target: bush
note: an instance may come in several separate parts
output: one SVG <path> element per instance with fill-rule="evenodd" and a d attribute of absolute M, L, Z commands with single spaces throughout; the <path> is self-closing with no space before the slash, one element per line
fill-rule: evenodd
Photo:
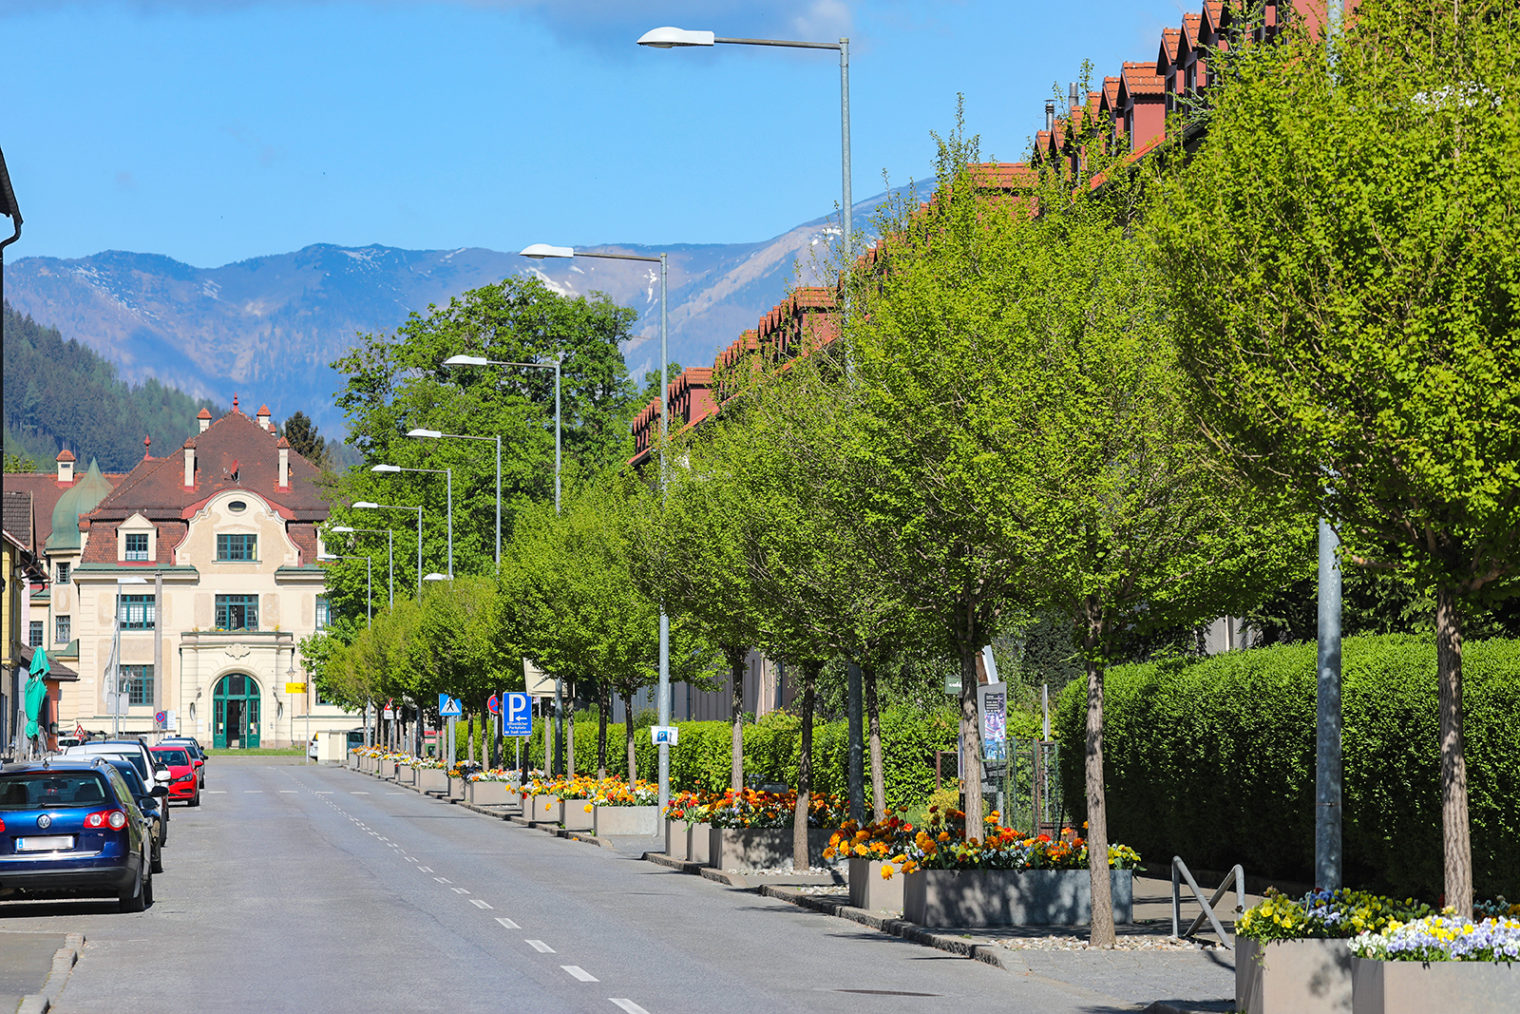
<path fill-rule="evenodd" d="M 1252 874 L 1312 882 L 1314 853 L 1315 703 L 1316 646 L 1297 644 L 1224 654 L 1187 664 L 1143 664 L 1109 669 L 1105 685 L 1105 775 L 1111 840 L 1123 840 L 1154 859 L 1178 854 L 1199 868 L 1223 869 L 1239 861 Z M 1343 645 L 1343 871 L 1345 881 L 1402 896 L 1437 897 L 1443 887 L 1436 656 L 1432 639 L 1396 636 L 1347 638 Z M 1465 731 L 1476 892 L 1516 895 L 1520 881 L 1520 640 L 1489 640 L 1464 646 Z M 1076 682 L 1062 691 L 1055 719 L 1067 744 L 1084 741 L 1085 687 Z M 1062 751 L 1062 776 L 1068 799 L 1084 807 L 1082 750 Z"/>

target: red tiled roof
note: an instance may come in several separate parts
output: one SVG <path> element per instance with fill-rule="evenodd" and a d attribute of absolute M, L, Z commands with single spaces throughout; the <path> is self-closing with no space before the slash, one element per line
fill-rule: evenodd
<path fill-rule="evenodd" d="M 1038 174 L 1025 163 L 1004 163 L 976 163 L 967 167 L 973 181 L 978 187 L 989 189 L 1015 190 L 1035 185 Z"/>
<path fill-rule="evenodd" d="M 1118 93 L 1121 80 L 1119 76 L 1104 76 L 1099 108 L 1104 112 L 1112 113 L 1117 110 Z"/>
<path fill-rule="evenodd" d="M 1158 97 L 1164 95 L 1164 80 L 1155 72 L 1156 62 L 1135 61 L 1125 61 L 1121 77 L 1121 89 L 1132 97 L 1151 96 Z"/>
<path fill-rule="evenodd" d="M 1162 73 L 1161 68 L 1176 61 L 1181 33 L 1180 29 L 1174 28 L 1167 28 L 1163 30 L 1157 63 L 1158 73 Z"/>
<path fill-rule="evenodd" d="M 56 461 L 65 462 L 71 462 L 76 460 L 76 458 L 72 451 L 64 447 L 59 453 L 55 459 Z"/>
<path fill-rule="evenodd" d="M 1182 29 L 1183 40 L 1189 49 L 1197 49 L 1202 19 L 1202 15 L 1198 13 L 1189 13 L 1184 15 Z"/>
<path fill-rule="evenodd" d="M 203 407 L 197 415 L 197 419 L 209 419 L 213 418 L 212 415 L 208 409 Z"/>

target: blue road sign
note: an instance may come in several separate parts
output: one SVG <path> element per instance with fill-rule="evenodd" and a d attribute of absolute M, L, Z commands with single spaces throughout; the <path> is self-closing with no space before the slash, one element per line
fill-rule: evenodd
<path fill-rule="evenodd" d="M 462 716 L 462 705 L 460 700 L 444 694 L 439 694 L 439 702 L 438 709 L 440 717 L 452 717 L 456 718 Z"/>
<path fill-rule="evenodd" d="M 515 692 L 502 693 L 502 736 L 532 736 L 532 721 L 531 698 L 527 693 Z"/>

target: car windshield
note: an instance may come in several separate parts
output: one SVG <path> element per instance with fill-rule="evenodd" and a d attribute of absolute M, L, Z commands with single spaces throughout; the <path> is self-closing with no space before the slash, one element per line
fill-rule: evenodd
<path fill-rule="evenodd" d="M 42 770 L 5 773 L 0 776 L 0 810 L 15 810 L 39 808 L 66 808 L 99 806 L 108 802 L 111 797 L 101 776 L 93 771 L 73 771 Z"/>
<path fill-rule="evenodd" d="M 153 751 L 164 763 L 173 766 L 188 766 L 190 762 L 187 752 L 181 748 L 158 748 Z"/>

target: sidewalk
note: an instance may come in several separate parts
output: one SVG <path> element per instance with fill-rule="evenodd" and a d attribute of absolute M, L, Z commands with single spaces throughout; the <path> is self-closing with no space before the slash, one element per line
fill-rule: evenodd
<path fill-rule="evenodd" d="M 77 959 L 84 942 L 83 935 L 48 932 L 19 932 L 0 929 L 0 1013 L 41 1014 L 62 986 Z"/>

